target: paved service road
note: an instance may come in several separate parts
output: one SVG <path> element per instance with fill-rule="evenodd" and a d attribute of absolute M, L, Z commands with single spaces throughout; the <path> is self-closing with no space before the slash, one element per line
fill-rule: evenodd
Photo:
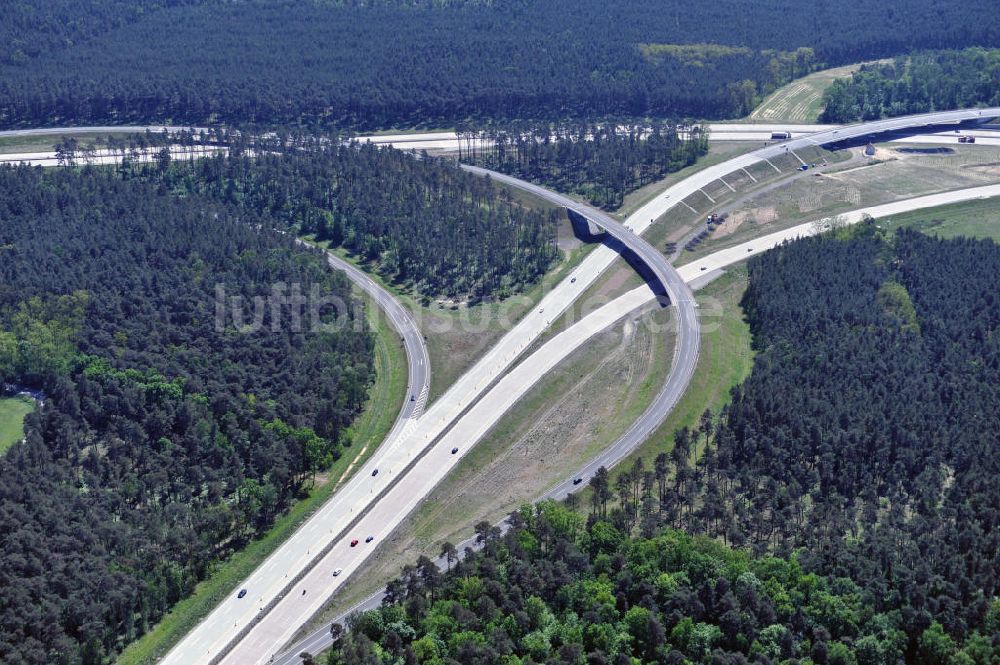
<path fill-rule="evenodd" d="M 455 431 L 467 435 L 459 449 L 464 455 L 478 425 L 470 416 L 479 399 L 513 362 L 611 263 L 617 255 L 606 247 L 597 247 L 574 272 L 575 281 L 564 280 L 543 299 L 538 310 L 532 310 L 441 397 L 394 440 L 382 447 L 374 458 L 323 507 L 323 519 L 312 519 L 252 576 L 257 581 L 244 604 L 227 598 L 217 611 L 225 620 L 202 622 L 165 660 L 180 665 L 219 661 L 236 665 L 265 661 L 313 615 L 368 555 L 374 546 L 351 548 L 346 545 L 351 538 L 371 533 L 377 540 L 385 537 L 457 461 L 460 455 L 442 455 L 443 445 Z M 773 150 L 833 142 L 864 133 L 966 120 L 1000 113 L 996 110 L 932 114 L 914 119 L 898 119 L 817 134 L 818 140 L 796 139 L 705 169 L 669 188 L 630 217 L 623 226 L 637 234 L 689 194 L 731 171 L 761 162 Z M 523 375 L 513 371 L 508 375 L 525 384 L 538 374 L 529 366 Z M 422 459 L 434 460 L 425 473 L 409 473 L 412 466 Z M 494 422 L 496 414 L 478 414 L 487 422 Z M 341 566 L 343 573 L 334 580 L 331 570 Z M 677 305 L 694 305 L 681 297 Z M 377 469 L 381 471 L 377 477 L 368 475 Z"/>
<path fill-rule="evenodd" d="M 426 403 L 429 392 L 431 373 L 428 351 L 421 331 L 410 311 L 389 292 L 373 280 L 370 276 L 347 261 L 327 251 L 328 261 L 331 267 L 345 272 L 349 279 L 372 299 L 402 339 L 408 362 L 408 388 L 404 403 L 395 423 L 385 441 L 391 441 L 397 437 L 409 420 L 420 416 Z"/>
<path fill-rule="evenodd" d="M 649 407 L 625 434 L 577 473 L 550 490 L 546 497 L 563 497 L 572 491 L 574 478 L 593 475 L 601 466 L 609 467 L 630 453 L 660 426 L 687 388 L 697 364 L 700 340 L 700 330 L 692 291 L 662 253 L 647 242 L 642 240 L 623 224 L 612 219 L 607 214 L 536 185 L 505 175 L 469 166 L 462 166 L 468 171 L 489 176 L 496 180 L 529 192 L 546 200 L 574 211 L 606 230 L 609 234 L 638 255 L 644 264 L 652 270 L 667 292 L 671 303 L 676 305 L 677 319 L 676 344 L 668 377 Z"/>
<path fill-rule="evenodd" d="M 596 327 L 606 320 L 609 325 L 639 308 L 650 305 L 655 299 L 654 293 L 645 285 L 621 296 L 594 313 L 601 313 L 600 322 L 583 320 L 555 337 L 526 359 L 519 367 L 546 366 L 552 359 L 552 354 L 558 354 L 560 359 L 580 346 L 576 340 L 583 335 L 597 334 L 601 330 Z M 740 262 L 788 240 L 811 235 L 823 231 L 827 220 L 816 220 L 731 247 L 712 254 L 699 261 L 682 267 L 677 271 L 690 284 L 706 274 L 699 268 L 706 266 L 715 271 Z M 868 215 L 878 219 L 915 210 L 978 199 L 1000 197 L 1000 184 L 929 195 L 856 210 L 839 216 L 838 221 L 843 224 L 856 223 Z M 327 626 L 313 632 L 290 647 L 274 659 L 275 665 L 300 665 L 299 654 L 303 652 L 318 654 L 333 643 Z M 572 478 L 581 478 L 585 483 L 601 465 L 610 466 L 619 460 L 605 452 L 598 458 L 587 463 L 573 475 L 537 499 L 560 499 L 573 488 Z M 381 604 L 384 593 L 379 591 L 358 603 L 345 613 L 335 618 L 334 622 L 342 623 L 350 614 L 375 608 Z M 628 447 L 626 441 L 633 435 L 628 432 L 608 450 L 620 451 Z M 473 536 L 456 546 L 461 555 L 465 547 L 476 547 L 476 542 Z M 485 404 L 493 395 L 507 387 L 499 385 L 482 398 Z M 447 564 L 442 558 L 434 561 L 443 569 Z"/>
<path fill-rule="evenodd" d="M 377 542 L 387 537 L 494 424 L 536 381 L 575 348 L 615 321 L 607 319 L 612 310 L 594 313 L 574 328 L 571 341 L 562 336 L 559 345 L 546 344 L 544 358 L 539 363 L 522 363 L 503 375 L 517 356 L 526 349 L 571 302 L 611 264 L 617 254 L 603 246 L 588 256 L 569 278 L 556 287 L 492 349 L 419 419 L 414 428 L 390 446 L 382 463 L 389 471 L 378 475 L 379 493 L 372 488 L 355 503 L 346 488 L 327 504 L 350 501 L 342 528 L 329 527 L 325 545 L 290 589 L 282 589 L 268 610 L 259 609 L 241 631 L 241 616 L 233 620 L 237 635 L 231 644 L 198 642 L 185 648 L 185 653 L 194 656 L 205 644 L 213 662 L 237 665 L 266 661 L 323 605 L 336 588 L 368 558 L 374 546 L 349 543 L 372 535 Z M 691 378 L 697 359 L 700 336 L 690 291 L 663 255 L 623 225 L 600 212 L 528 183 L 509 179 L 510 184 L 529 189 L 555 203 L 572 208 L 606 230 L 645 262 L 669 295 L 679 312 L 675 356 L 665 388 L 658 403 L 669 410 Z M 634 429 L 636 439 L 652 429 L 664 414 L 648 412 L 643 425 Z M 373 481 L 361 472 L 352 481 Z M 333 571 L 339 568 L 343 571 L 334 579 Z M 498 179 L 507 179 L 499 174 L 489 174 Z"/>

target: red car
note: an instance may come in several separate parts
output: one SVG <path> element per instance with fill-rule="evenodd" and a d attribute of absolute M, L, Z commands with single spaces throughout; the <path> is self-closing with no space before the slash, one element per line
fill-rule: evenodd
<path fill-rule="evenodd" d="M 350 544 L 351 547 L 353 547 L 357 546 L 359 542 L 358 539 L 353 539 Z"/>

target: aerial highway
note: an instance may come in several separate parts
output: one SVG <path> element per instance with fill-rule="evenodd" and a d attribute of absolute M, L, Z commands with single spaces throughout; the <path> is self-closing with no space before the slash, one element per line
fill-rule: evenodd
<path fill-rule="evenodd" d="M 514 371 L 535 367 L 546 370 L 567 356 L 592 336 L 623 317 L 655 302 L 655 292 L 645 285 L 622 295 L 551 339 L 519 365 Z M 820 233 L 828 228 L 829 219 L 818 219 L 723 249 L 677 270 L 688 285 L 698 281 L 707 273 L 711 274 L 738 263 L 787 241 Z M 933 194 L 854 210 L 838 216 L 835 223 L 842 225 L 858 223 L 867 216 L 879 219 L 917 210 L 973 200 L 1000 197 L 1000 184 Z M 633 427 L 598 456 L 585 463 L 570 476 L 535 500 L 560 499 L 575 488 L 574 479 L 588 480 L 600 466 L 611 467 L 634 449 L 636 438 Z M 277 665 L 297 665 L 302 662 L 298 654 L 305 652 L 316 654 L 330 646 L 332 639 L 328 626 L 324 626 L 291 645 L 272 661 Z M 495 387 L 480 402 L 482 415 L 486 417 L 523 395 L 534 381 L 515 380 Z M 342 623 L 350 614 L 378 607 L 384 595 L 381 590 L 358 603 L 333 621 Z M 460 553 L 467 547 L 475 547 L 475 537 L 456 545 Z M 434 559 L 443 569 L 446 564 L 443 559 Z M 481 415 L 470 412 L 464 420 Z M 513 389 L 518 391 L 516 395 L 509 393 Z"/>
<path fill-rule="evenodd" d="M 900 117 L 832 128 L 763 148 L 756 153 L 762 158 L 776 157 L 785 152 L 815 146 L 873 138 L 877 135 L 900 131 L 911 131 L 918 128 L 930 128 L 939 127 L 938 132 L 947 131 L 943 128 L 966 122 L 983 122 L 1000 116 L 1000 107 L 934 112 Z"/>
<path fill-rule="evenodd" d="M 575 478 L 589 477 L 602 466 L 609 467 L 626 456 L 653 433 L 662 423 L 683 394 L 694 372 L 699 352 L 699 326 L 693 295 L 689 287 L 660 251 L 644 241 L 640 241 L 630 229 L 602 212 L 539 186 L 513 177 L 470 166 L 462 166 L 468 171 L 480 174 L 531 193 L 555 204 L 575 211 L 608 232 L 614 238 L 637 253 L 644 264 L 654 270 L 658 280 L 667 290 L 670 302 L 676 304 L 678 313 L 676 345 L 668 378 L 646 410 L 627 432 L 599 455 L 590 461 L 572 477 L 568 477 L 551 489 L 547 496 L 560 498 L 572 491 Z M 562 349 L 577 348 L 564 339 L 556 348 Z M 640 293 L 654 294 L 649 288 L 641 288 Z M 609 325 L 625 314 L 615 314 Z M 530 358 L 521 365 L 534 366 Z"/>
<path fill-rule="evenodd" d="M 791 140 L 810 137 L 820 132 L 832 132 L 840 130 L 840 125 L 784 123 L 753 124 L 749 123 L 707 123 L 710 142 L 764 142 L 769 144 L 777 142 L 771 136 L 777 132 L 789 132 Z M 468 145 L 469 139 L 460 140 L 455 132 L 422 132 L 417 133 L 370 135 L 357 137 L 358 141 L 390 146 L 404 150 L 423 150 L 445 152 L 453 152 L 459 149 L 460 143 Z M 958 134 L 948 128 L 897 140 L 908 142 L 917 141 L 932 143 L 954 143 Z M 996 140 L 1000 145 L 1000 132 L 967 128 L 960 131 L 962 135 L 985 139 L 990 145 Z M 477 147 L 483 147 L 483 141 Z"/>
<path fill-rule="evenodd" d="M 464 407 L 476 403 L 487 386 L 494 381 L 536 335 L 567 307 L 583 285 L 587 286 L 609 265 L 615 254 L 600 246 L 578 267 L 572 285 L 565 280 L 543 299 L 540 308 L 531 312 L 437 402 L 418 424 L 415 436 L 389 444 L 388 452 L 400 456 L 405 452 L 407 459 L 431 446 L 430 450 L 439 450 L 448 438 L 436 439 L 440 433 L 461 431 Z M 1000 109 L 925 114 L 822 131 L 805 138 L 793 139 L 746 154 L 699 172 L 667 189 L 628 218 L 621 227 L 638 235 L 688 195 L 721 177 L 790 150 L 845 141 L 889 131 L 931 127 L 1000 115 Z M 284 593 L 280 602 L 230 643 L 220 647 L 230 655 L 215 662 L 232 663 L 252 662 L 255 655 L 273 653 L 272 649 L 288 640 L 295 632 L 295 627 L 303 623 L 323 605 L 323 599 Z M 351 510 L 368 511 L 350 527 L 358 529 L 360 524 L 371 524 L 380 529 L 374 537 L 383 538 L 391 532 L 389 525 L 401 522 L 400 512 L 412 510 L 440 479 L 434 472 L 431 482 L 422 484 L 424 494 L 415 494 L 409 483 L 402 484 L 407 490 L 391 497 L 387 494 L 362 506 L 350 505 Z M 336 545 L 349 539 L 346 529 L 331 540 L 323 558 L 312 561 L 313 573 L 306 573 L 299 582 L 315 581 L 332 594 L 345 578 L 368 555 L 366 551 L 342 549 Z M 576 210 L 600 225 L 603 218 L 574 201 L 553 193 L 546 193 L 546 198 Z M 613 226 L 604 227 L 622 242 L 632 239 Z M 451 411 L 439 421 L 434 406 Z M 645 434 L 647 423 L 640 423 L 634 435 Z M 441 472 L 446 461 L 436 461 L 433 471 Z M 636 252 L 647 262 L 653 258 L 639 248 Z M 328 579 L 338 567 L 342 569 L 336 580 Z M 484 367 L 495 362 L 500 348 L 500 364 L 489 368 Z M 694 304 L 681 299 L 677 306 Z M 387 514 L 382 511 L 387 502 L 390 508 Z M 430 431 L 420 425 L 430 423 Z M 366 521 L 373 514 L 377 520 Z M 562 493 L 563 486 L 553 490 Z M 447 408 L 456 404 L 463 408 Z M 328 578 L 323 584 L 324 570 Z"/>
<path fill-rule="evenodd" d="M 373 549 L 372 543 L 350 547 L 349 541 L 371 535 L 375 544 L 387 535 L 405 512 L 412 509 L 468 449 L 470 438 L 462 439 L 463 445 L 447 447 L 457 436 L 474 437 L 478 426 L 472 416 L 479 403 L 494 404 L 493 400 L 510 400 L 515 391 L 490 397 L 511 375 L 519 384 L 504 383 L 506 389 L 530 384 L 538 374 L 533 362 L 525 362 L 506 374 L 518 358 L 579 295 L 611 264 L 617 254 L 602 245 L 589 255 L 573 273 L 574 280 L 565 280 L 544 297 L 537 310 L 532 310 L 424 413 L 405 420 L 406 426 L 400 428 L 338 493 L 285 544 L 246 581 L 246 599 L 228 598 L 162 661 L 182 664 L 211 662 L 246 663 L 266 661 L 323 603 Z M 823 130 L 806 138 L 795 138 L 705 169 L 667 189 L 626 220 L 623 227 L 631 236 L 605 226 L 614 236 L 630 241 L 686 196 L 722 176 L 788 150 L 844 140 L 906 127 L 927 127 L 999 115 L 1000 109 L 952 112 L 878 122 L 855 127 Z M 613 307 L 580 322 L 575 334 L 582 344 L 599 325 L 606 327 L 622 316 Z M 631 302 L 621 301 L 626 314 L 644 302 L 634 293 Z M 690 299 L 680 296 L 673 301 L 679 307 L 694 307 Z M 429 470 L 413 473 L 419 462 L 430 458 Z M 334 579 L 333 571 L 340 568 L 342 573 Z M 671 277 L 664 286 L 671 292 Z M 664 268 L 653 270 L 666 275 Z"/>
<path fill-rule="evenodd" d="M 793 150 L 804 147 L 817 139 L 817 135 L 831 134 L 838 140 L 847 139 L 847 134 L 839 135 L 841 125 L 782 123 L 755 124 L 749 123 L 715 123 L 706 125 L 709 129 L 709 140 L 713 142 L 760 142 L 781 148 L 768 156 L 777 156 L 786 146 Z M 423 132 L 411 133 L 359 136 L 357 140 L 409 151 L 454 152 L 458 150 L 460 142 L 455 132 Z M 98 134 L 112 132 L 123 132 L 202 131 L 203 128 L 190 128 L 159 125 L 144 126 L 125 126 L 50 128 L 0 131 L 0 137 L 59 136 L 63 134 Z M 941 127 L 925 133 L 916 133 L 889 139 L 894 142 L 944 144 L 955 143 L 958 136 L 974 137 L 981 145 L 1000 145 L 1000 132 L 996 129 L 965 127 L 958 131 Z M 901 124 L 898 129 L 911 129 L 915 126 L 932 127 L 937 124 L 945 126 L 964 120 L 972 120 L 997 116 L 997 108 L 928 114 L 942 119 L 922 125 Z M 46 166 L 58 166 L 55 151 L 0 154 L 0 163 L 9 162 Z M 772 138 L 773 132 L 788 132 L 795 143 L 789 141 L 779 142 Z M 94 163 L 113 163 L 117 158 L 107 155 L 96 158 Z M 177 150 L 177 157 L 194 155 L 189 147 L 186 151 Z M 883 133 L 890 130 L 874 128 L 865 133 Z M 961 118 L 950 117 L 955 113 L 967 114 Z M 890 123 L 894 120 L 886 120 L 879 123 Z M 856 126 L 843 126 L 846 130 Z"/>
<path fill-rule="evenodd" d="M 230 643 L 213 650 L 212 662 L 237 663 L 265 662 L 323 605 L 339 584 L 369 556 L 373 548 L 354 543 L 368 533 L 374 542 L 385 538 L 458 462 L 527 389 L 571 351 L 614 321 L 604 319 L 608 312 L 586 318 L 586 325 L 576 328 L 574 344 L 564 343 L 547 354 L 544 363 L 521 363 L 506 375 L 502 375 L 512 360 L 546 329 L 551 321 L 610 265 L 616 254 L 605 247 L 593 253 L 572 274 L 543 299 L 538 310 L 533 310 L 493 348 L 507 349 L 512 343 L 516 349 L 504 357 L 504 362 L 479 370 L 482 360 L 457 382 L 458 396 L 446 394 L 429 409 L 405 439 L 390 443 L 382 465 L 388 464 L 395 479 L 387 481 L 381 497 L 348 508 L 361 516 L 335 537 L 302 577 L 295 579 L 295 590 L 283 592 L 270 610 L 254 620 Z M 631 250 L 650 268 L 679 312 L 674 362 L 656 403 L 660 410 L 650 409 L 638 427 L 633 428 L 632 441 L 641 441 L 663 418 L 689 382 L 696 364 L 700 339 L 692 294 L 662 253 L 638 237 L 624 225 L 598 211 L 531 184 L 511 179 L 510 183 L 535 192 L 558 205 L 564 205 L 587 217 Z M 475 401 L 497 378 L 500 382 L 488 393 L 493 399 Z M 479 377 L 471 391 L 461 387 L 471 377 Z M 355 477 L 365 482 L 377 478 L 362 473 Z M 437 411 L 450 410 L 448 418 L 438 420 Z M 488 173 L 498 179 L 508 178 L 500 174 Z"/>
<path fill-rule="evenodd" d="M 205 621 L 172 651 L 165 662 L 189 663 L 204 662 L 247 663 L 266 656 L 288 640 L 306 619 L 318 610 L 351 570 L 355 569 L 368 550 L 345 549 L 353 529 L 371 513 L 395 523 L 399 514 L 414 507 L 422 496 L 409 495 L 384 503 L 395 479 L 407 471 L 414 458 L 425 450 L 461 416 L 547 326 L 549 321 L 560 314 L 614 259 L 615 254 L 603 246 L 592 252 L 575 272 L 575 283 L 562 282 L 541 301 L 539 309 L 528 314 L 416 421 L 412 431 L 384 445 L 377 454 L 329 503 L 337 505 L 335 518 L 326 523 L 307 523 L 309 547 L 303 547 L 301 539 L 289 545 L 296 552 L 286 557 L 290 564 L 279 569 L 262 569 L 255 574 L 254 592 L 262 590 L 255 603 L 238 604 L 230 598 L 216 609 L 225 621 Z M 731 171 L 764 161 L 771 150 L 783 150 L 835 142 L 856 136 L 909 127 L 925 127 L 1000 114 L 1000 112 L 960 111 L 875 122 L 844 129 L 819 132 L 816 140 L 793 139 L 706 169 L 677 184 L 641 208 L 623 224 L 637 234 L 689 194 Z M 316 581 L 324 593 L 302 594 L 310 581 Z M 342 567 L 342 575 L 331 581 L 332 570 Z M 372 536 L 383 537 L 389 533 L 384 527 Z M 390 471 L 368 477 L 381 467 Z M 383 515 L 381 509 L 388 505 L 391 515 Z"/>
<path fill-rule="evenodd" d="M 804 124 L 791 123 L 781 124 L 722 123 L 702 125 L 709 128 L 709 141 L 771 141 L 773 132 L 789 132 L 793 138 L 803 136 L 824 130 L 839 127 L 838 125 Z M 443 131 L 400 134 L 369 135 L 357 137 L 359 142 L 369 142 L 379 145 L 388 145 L 399 149 L 416 150 L 458 151 L 461 140 L 455 132 Z M 461 143 L 468 144 L 469 139 L 464 139 Z"/>
<path fill-rule="evenodd" d="M 147 131 L 157 133 L 165 131 L 172 132 L 178 132 L 186 130 L 198 131 L 202 129 L 167 125 L 126 125 L 124 126 L 92 126 L 24 129 L 0 131 L 0 138 L 11 138 L 41 136 L 51 135 L 56 136 L 69 133 L 78 134 L 143 133 Z"/>

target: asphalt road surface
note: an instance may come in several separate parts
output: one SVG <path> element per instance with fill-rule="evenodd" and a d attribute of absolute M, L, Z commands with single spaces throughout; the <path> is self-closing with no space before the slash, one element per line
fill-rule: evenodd
<path fill-rule="evenodd" d="M 834 125 L 796 124 L 731 124 L 709 124 L 709 140 L 713 142 L 754 141 L 771 141 L 772 132 L 787 131 L 794 137 L 803 136 L 827 129 L 838 127 Z M 455 132 L 424 132 L 416 133 L 374 135 L 357 137 L 358 141 L 390 146 L 404 150 L 458 151 L 460 142 Z M 481 141 L 476 144 L 482 148 L 489 141 Z M 461 144 L 468 146 L 470 140 L 466 139 Z"/>
<path fill-rule="evenodd" d="M 273 651 L 286 642 L 326 601 L 340 583 L 362 564 L 373 548 L 349 543 L 371 535 L 375 541 L 386 538 L 486 432 L 536 381 L 571 351 L 614 321 L 604 319 L 611 310 L 588 316 L 574 332 L 576 338 L 571 344 L 562 339 L 557 348 L 549 349 L 541 363 L 523 363 L 501 377 L 514 359 L 548 327 L 550 320 L 569 305 L 611 262 L 616 255 L 605 247 L 605 253 L 593 252 L 573 274 L 554 290 L 486 355 L 514 344 L 516 348 L 499 359 L 486 359 L 488 366 L 480 371 L 481 361 L 457 382 L 459 394 L 440 398 L 407 436 L 408 443 L 389 446 L 403 467 L 392 467 L 392 479 L 379 495 L 356 508 L 360 516 L 334 537 L 290 589 L 283 590 L 268 611 L 258 610 L 259 616 L 240 629 L 240 618 L 233 622 L 238 634 L 230 644 L 209 646 L 211 662 L 238 664 L 268 662 Z M 679 311 L 674 362 L 657 404 L 667 410 L 679 398 L 694 372 L 700 338 L 691 292 L 660 252 L 609 216 L 537 186 L 491 172 L 493 176 L 577 211 L 604 229 L 646 263 Z M 633 441 L 641 440 L 666 415 L 650 411 L 633 431 Z M 203 642 L 184 648 L 183 653 L 195 657 Z M 470 375 L 476 380 L 471 389 L 460 388 Z M 481 400 L 477 399 L 499 377 L 499 383 Z M 438 419 L 436 412 L 450 405 L 445 417 Z M 357 479 L 370 480 L 360 473 Z"/>
<path fill-rule="evenodd" d="M 326 529 L 313 532 L 312 548 L 326 542 L 321 555 L 304 556 L 300 549 L 292 558 L 286 575 L 305 590 L 318 588 L 322 590 L 312 595 L 292 593 L 291 584 L 275 585 L 275 569 L 264 575 L 265 587 L 260 610 L 245 609 L 237 615 L 232 627 L 194 643 L 196 647 L 208 645 L 207 650 L 187 649 L 187 659 L 177 662 L 192 663 L 209 654 L 212 662 L 239 664 L 268 661 L 267 654 L 284 643 L 324 602 L 367 555 L 368 550 L 344 549 L 352 530 L 370 526 L 376 538 L 383 537 L 429 492 L 451 464 L 448 460 L 439 460 L 421 488 L 404 481 L 415 456 L 436 451 L 441 433 L 458 421 L 453 430 L 466 419 L 458 419 L 464 410 L 476 402 L 490 384 L 559 313 L 610 264 L 615 255 L 601 246 L 577 268 L 575 290 L 564 281 L 543 299 L 540 309 L 530 313 L 417 421 L 417 431 L 390 443 L 382 459 L 392 465 L 390 476 L 383 475 L 373 481 L 359 474 L 353 487 L 346 487 L 329 503 L 343 506 L 337 520 Z M 905 127 L 925 127 L 1000 114 L 1000 110 L 947 112 L 871 123 L 860 126 L 823 131 L 806 139 L 795 139 L 707 168 L 668 189 L 629 218 L 624 225 L 634 233 L 641 233 L 656 219 L 688 195 L 727 173 L 765 160 L 770 155 L 810 145 L 819 145 Z M 329 576 L 336 567 L 344 568 L 342 575 L 332 582 Z M 392 492 L 398 479 L 406 492 Z M 370 480 L 368 496 L 364 495 L 363 480 Z M 229 652 L 228 658 L 218 659 L 219 652 Z M 362 515 L 353 520 L 343 514 Z M 572 200 L 569 207 L 582 208 Z"/>
<path fill-rule="evenodd" d="M 684 280 L 690 284 L 701 279 L 705 274 L 721 270 L 789 240 L 822 232 L 828 221 L 821 219 L 784 230 L 719 251 L 691 264 L 681 267 L 678 272 Z M 970 200 L 1000 197 L 1000 184 L 929 195 L 856 210 L 839 216 L 839 223 L 848 224 L 856 223 L 867 215 L 879 219 L 906 212 Z M 536 500 L 561 499 L 576 486 L 571 483 L 573 479 L 580 478 L 582 487 L 601 465 L 611 466 L 631 451 L 630 444 L 636 436 L 631 429 L 598 458 L 587 463 L 570 477 Z M 580 345 L 573 338 L 579 327 L 584 335 L 596 334 L 599 330 L 588 322 L 582 321 L 555 337 L 525 360 L 519 367 L 546 365 L 551 362 L 553 354 L 568 353 Z M 600 320 L 613 323 L 637 309 L 651 304 L 656 298 L 647 285 L 626 293 L 593 314 L 601 313 Z M 329 647 L 333 642 L 327 625 L 292 645 L 272 661 L 277 665 L 297 665 L 302 662 L 299 654 L 306 652 L 317 654 Z M 379 590 L 332 621 L 342 624 L 350 614 L 377 608 L 385 594 Z M 478 546 L 475 536 L 455 545 L 461 555 L 466 547 L 474 548 Z M 443 570 L 447 564 L 443 558 L 437 557 L 434 562 Z M 498 386 L 483 398 L 484 402 L 493 394 L 507 387 Z M 506 529 L 506 522 L 499 525 L 502 531 Z M 607 451 L 616 451 L 620 453 L 617 457 Z"/>
<path fill-rule="evenodd" d="M 639 237 L 629 228 L 600 211 L 534 184 L 509 176 L 470 166 L 463 166 L 467 171 L 489 176 L 496 180 L 529 192 L 557 205 L 573 210 L 604 229 L 613 237 L 638 255 L 644 264 L 652 270 L 667 292 L 670 303 L 676 306 L 677 318 L 676 344 L 668 377 L 649 407 L 621 438 L 588 463 L 575 474 L 553 488 L 543 498 L 553 497 L 561 498 L 572 491 L 574 478 L 591 476 L 602 466 L 609 467 L 626 456 L 659 427 L 687 388 L 697 364 L 700 340 L 700 329 L 693 295 L 689 287 L 661 252 Z"/>
<path fill-rule="evenodd" d="M 228 598 L 164 660 L 184 665 L 220 661 L 220 654 L 235 644 L 226 663 L 268 662 L 268 653 L 286 642 L 301 624 L 324 603 L 344 578 L 362 562 L 374 546 L 348 548 L 348 538 L 368 532 L 377 540 L 386 536 L 459 459 L 440 444 L 452 433 L 475 427 L 462 413 L 475 408 L 480 397 L 488 404 L 486 392 L 539 334 L 612 262 L 616 254 L 600 246 L 574 271 L 575 283 L 565 280 L 542 300 L 540 308 L 529 313 L 516 326 L 420 418 L 410 418 L 395 440 L 389 440 L 365 466 L 329 502 L 251 576 L 254 584 L 244 603 Z M 704 170 L 670 188 L 643 207 L 622 226 L 637 234 L 690 193 L 733 170 L 754 164 L 780 152 L 906 127 L 924 127 L 1000 115 L 1000 109 L 938 113 L 823 131 L 804 139 L 796 138 Z M 420 459 L 433 459 L 427 475 L 405 473 Z M 531 380 L 536 370 L 524 362 L 522 374 L 509 373 L 523 383 Z M 609 310 L 596 319 L 580 321 L 592 327 L 612 318 L 616 312 Z M 673 277 L 652 265 L 670 293 Z M 332 571 L 342 561 L 343 574 L 331 583 Z M 631 237 L 610 226 L 611 234 L 631 242 Z M 675 304 L 694 306 L 682 296 Z M 574 334 L 586 334 L 585 325 Z M 645 250 L 640 246 L 636 251 L 641 257 Z"/>
<path fill-rule="evenodd" d="M 710 142 L 756 142 L 775 143 L 771 137 L 774 132 L 789 132 L 792 139 L 816 138 L 817 134 L 828 132 L 841 138 L 840 130 L 856 126 L 784 123 L 755 124 L 751 123 L 716 123 L 708 125 Z M 424 132 L 417 133 L 372 135 L 358 137 L 359 141 L 391 146 L 404 150 L 458 151 L 460 141 L 454 132 Z M 954 143 L 958 135 L 946 130 L 920 135 L 929 142 L 943 142 Z M 962 134 L 990 139 L 997 136 L 997 132 L 962 131 Z M 947 124 L 957 121 L 947 116 L 924 125 Z M 979 119 L 979 110 L 962 112 L 976 114 L 964 119 Z M 987 117 L 998 109 L 982 109 L 983 117 Z M 798 144 L 791 148 L 796 149 L 807 144 Z M 863 134 L 871 133 L 876 130 L 866 130 Z M 781 148 L 790 144 L 780 142 Z M 936 117 L 941 114 L 928 114 Z"/>
<path fill-rule="evenodd" d="M 98 134 L 119 133 L 143 133 L 147 131 L 158 133 L 163 131 L 174 132 L 184 131 L 188 129 L 197 132 L 202 128 L 191 128 L 176 126 L 154 125 L 144 126 L 95 126 L 25 129 L 0 131 L 0 138 L 21 137 L 27 137 L 43 135 L 59 136 L 72 133 L 73 134 L 94 133 Z"/>
<path fill-rule="evenodd" d="M 421 330 L 408 309 L 404 306 L 389 292 L 374 281 L 369 275 L 329 251 L 326 256 L 331 267 L 343 271 L 353 283 L 366 293 L 376 304 L 381 314 L 386 316 L 392 326 L 402 339 L 408 362 L 408 389 L 404 404 L 386 440 L 394 440 L 406 425 L 407 421 L 420 416 L 425 406 L 429 392 L 431 376 L 430 360 Z"/>

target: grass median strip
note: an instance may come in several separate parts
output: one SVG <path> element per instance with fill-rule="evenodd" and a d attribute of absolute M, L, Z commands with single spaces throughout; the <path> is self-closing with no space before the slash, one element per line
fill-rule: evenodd
<path fill-rule="evenodd" d="M 457 542 L 471 534 L 474 524 L 484 519 L 494 522 L 532 497 L 538 496 L 586 460 L 592 458 L 626 431 L 650 403 L 669 371 L 674 343 L 666 310 L 654 310 L 638 317 L 633 315 L 594 336 L 535 384 L 462 460 L 343 587 L 327 607 L 299 635 L 314 629 L 380 588 L 407 563 L 414 563 L 419 554 L 436 555 L 444 539 Z"/>
<path fill-rule="evenodd" d="M 962 236 L 972 238 L 989 238 L 1000 243 L 1000 199 L 976 200 L 910 212 L 883 219 L 879 222 L 891 229 L 906 226 L 911 227 L 927 234 L 946 239 Z"/>

